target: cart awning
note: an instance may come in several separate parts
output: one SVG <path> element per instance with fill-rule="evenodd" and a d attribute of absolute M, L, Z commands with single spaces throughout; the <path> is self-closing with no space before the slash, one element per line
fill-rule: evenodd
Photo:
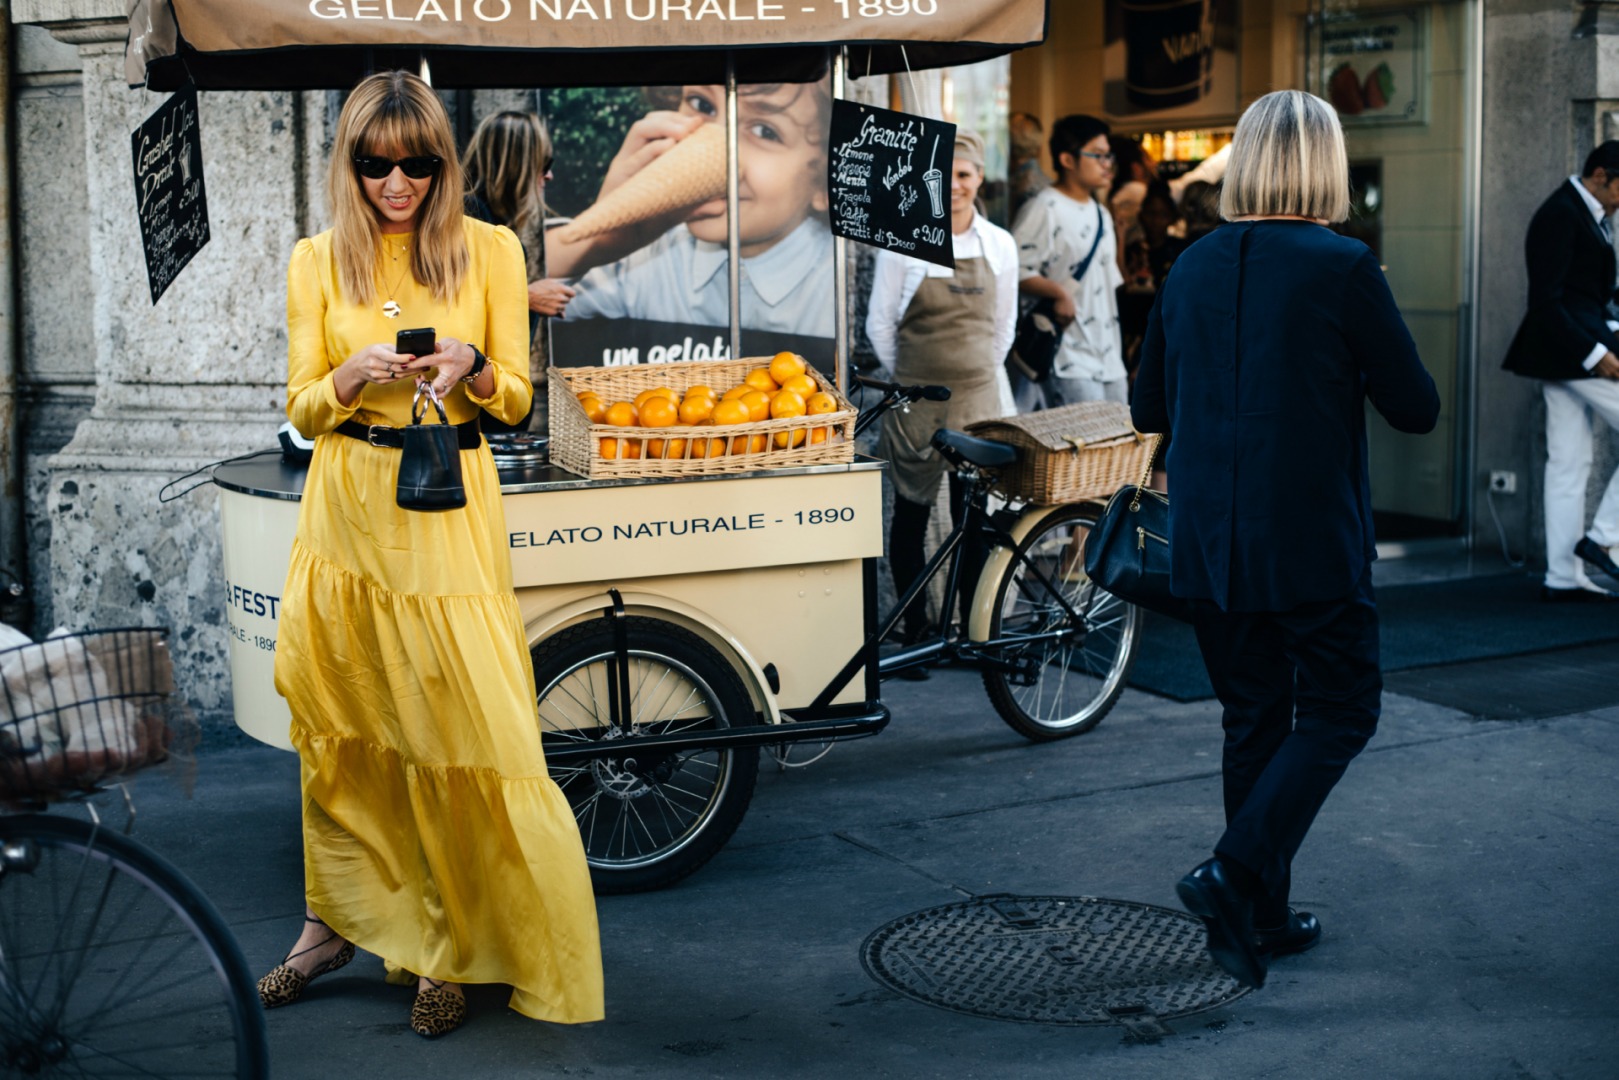
<path fill-rule="evenodd" d="M 975 62 L 1044 40 L 1047 0 L 131 0 L 125 67 L 129 85 L 170 91 L 190 79 L 203 89 L 345 89 L 371 70 L 414 66 L 428 58 L 436 85 L 448 87 L 667 85 L 723 82 L 726 54 L 734 51 L 739 81 L 807 81 L 824 72 L 827 45 L 850 46 L 850 75 L 881 74 Z"/>

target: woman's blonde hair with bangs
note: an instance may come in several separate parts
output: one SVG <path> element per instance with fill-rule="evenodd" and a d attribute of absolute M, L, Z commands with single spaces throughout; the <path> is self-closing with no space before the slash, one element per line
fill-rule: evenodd
<path fill-rule="evenodd" d="M 333 248 L 340 284 L 350 303 L 370 304 L 382 289 L 379 279 L 381 229 L 376 211 L 365 195 L 353 158 L 357 155 L 400 157 L 432 155 L 442 160 L 415 217 L 410 255 L 411 275 L 440 301 L 448 301 L 458 291 L 470 262 L 463 229 L 463 179 L 448 115 L 434 91 L 419 78 L 404 71 L 388 71 L 366 77 L 351 93 L 340 114 L 328 174 L 328 194 L 333 216 Z"/>
<path fill-rule="evenodd" d="M 1253 103 L 1239 118 L 1222 187 L 1219 213 L 1227 220 L 1256 215 L 1294 215 L 1336 223 L 1348 219 L 1350 205 L 1348 165 L 1341 125 L 1335 111 L 1325 100 L 1300 90 L 1270 92 Z"/>

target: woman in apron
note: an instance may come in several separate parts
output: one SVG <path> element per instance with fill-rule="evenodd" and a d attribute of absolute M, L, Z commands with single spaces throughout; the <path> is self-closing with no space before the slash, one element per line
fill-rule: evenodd
<path fill-rule="evenodd" d="M 953 391 L 949 402 L 920 401 L 885 416 L 877 453 L 890 461 L 896 496 L 889 545 L 890 566 L 897 592 L 902 596 L 925 567 L 924 535 L 946 462 L 929 445 L 935 431 L 943 427 L 958 429 L 974 422 L 1010 414 L 1013 410 L 1003 362 L 1013 340 L 1017 295 L 1017 250 L 1011 235 L 977 213 L 976 198 L 983 179 L 984 149 L 982 139 L 970 130 L 957 133 L 951 172 L 950 218 L 953 236 L 954 269 L 884 250 L 877 255 L 866 329 L 878 358 L 902 384 L 943 384 Z M 980 543 L 969 536 L 963 566 L 961 610 L 965 616 L 983 559 Z M 922 604 L 906 612 L 905 640 L 918 640 L 930 631 Z M 959 517 L 958 490 L 952 475 L 952 512 Z M 925 668 L 910 669 L 926 678 Z"/>

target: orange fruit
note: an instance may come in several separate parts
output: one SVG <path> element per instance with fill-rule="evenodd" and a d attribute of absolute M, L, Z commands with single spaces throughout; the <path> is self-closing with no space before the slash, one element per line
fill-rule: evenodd
<path fill-rule="evenodd" d="M 769 413 L 772 418 L 788 418 L 802 416 L 806 414 L 806 403 L 803 397 L 794 392 L 784 389 L 770 401 Z"/>
<path fill-rule="evenodd" d="M 764 421 L 770 414 L 772 398 L 762 391 L 754 390 L 743 395 L 739 400 L 748 409 L 750 421 Z"/>
<path fill-rule="evenodd" d="M 772 377 L 768 368 L 760 367 L 750 371 L 744 379 L 746 385 L 754 389 L 768 392 L 778 389 L 778 385 Z"/>
<path fill-rule="evenodd" d="M 730 425 L 749 422 L 750 418 L 748 407 L 738 400 L 725 400 L 717 404 L 712 413 L 712 418 L 718 425 Z"/>
<path fill-rule="evenodd" d="M 784 431 L 779 431 L 774 434 L 775 445 L 779 448 L 797 447 L 805 442 L 807 431 L 802 428 L 795 428 Z"/>
<path fill-rule="evenodd" d="M 617 459 L 618 455 L 618 446 L 619 440 L 614 438 L 604 438 L 600 440 L 600 456 L 604 459 Z"/>
<path fill-rule="evenodd" d="M 619 401 L 607 406 L 604 415 L 605 422 L 609 425 L 627 427 L 636 426 L 638 422 L 637 407 L 628 402 Z"/>
<path fill-rule="evenodd" d="M 745 382 L 729 389 L 722 395 L 721 400 L 734 400 L 751 391 L 755 388 Z"/>
<path fill-rule="evenodd" d="M 819 391 L 819 387 L 815 380 L 806 374 L 799 374 L 790 377 L 781 383 L 782 389 L 795 391 L 802 397 L 808 398 Z"/>
<path fill-rule="evenodd" d="M 747 453 L 760 453 L 765 450 L 767 443 L 767 438 L 763 433 L 749 436 L 743 435 L 736 436 L 731 439 L 730 454 L 735 455 Z"/>
<path fill-rule="evenodd" d="M 682 424 L 689 425 L 697 424 L 710 417 L 715 406 L 715 401 L 711 398 L 699 396 L 695 397 L 689 396 L 680 403 L 678 410 L 679 419 Z"/>
<path fill-rule="evenodd" d="M 705 397 L 711 400 L 716 400 L 719 396 L 711 387 L 701 384 L 697 384 L 690 387 L 685 391 L 684 398 L 689 399 L 701 397 Z"/>
<path fill-rule="evenodd" d="M 677 438 L 669 439 L 652 439 L 647 441 L 646 452 L 646 457 L 650 459 L 664 458 L 673 459 L 685 458 L 686 440 Z"/>
<path fill-rule="evenodd" d="M 655 396 L 647 399 L 639 408 L 640 426 L 654 428 L 670 426 L 679 421 L 679 409 L 675 402 L 663 396 Z"/>
<path fill-rule="evenodd" d="M 620 456 L 624 459 L 638 459 L 642 457 L 642 441 L 638 439 L 621 439 Z"/>
<path fill-rule="evenodd" d="M 803 358 L 794 353 L 784 351 L 777 354 L 770 362 L 767 370 L 771 377 L 779 384 L 784 385 L 789 377 L 803 374 L 807 366 Z"/>
<path fill-rule="evenodd" d="M 828 436 L 829 429 L 824 427 L 811 429 L 809 441 L 811 445 L 818 445 L 824 443 Z"/>
<path fill-rule="evenodd" d="M 592 394 L 581 397 L 580 402 L 591 424 L 599 424 L 604 422 L 605 406 L 601 399 Z"/>
<path fill-rule="evenodd" d="M 658 387 L 645 390 L 636 395 L 634 403 L 638 410 L 649 400 L 654 397 L 661 397 L 676 403 L 678 399 L 674 391 L 666 387 Z"/>
<path fill-rule="evenodd" d="M 806 411 L 808 415 L 820 415 L 836 411 L 838 407 L 836 400 L 832 395 L 822 392 L 816 392 L 806 397 Z"/>

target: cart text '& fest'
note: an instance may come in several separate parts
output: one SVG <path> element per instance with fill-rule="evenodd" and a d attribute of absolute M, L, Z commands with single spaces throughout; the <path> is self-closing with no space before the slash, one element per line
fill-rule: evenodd
<path fill-rule="evenodd" d="M 812 3 L 779 3 L 768 0 L 309 0 L 308 9 L 315 17 L 328 20 L 341 19 L 457 23 L 470 22 L 499 23 L 515 20 L 564 22 L 569 21 L 612 22 L 621 18 L 636 22 L 723 22 L 788 21 L 795 12 L 814 14 L 817 6 L 845 20 L 931 16 L 938 11 L 938 0 L 816 0 Z"/>

